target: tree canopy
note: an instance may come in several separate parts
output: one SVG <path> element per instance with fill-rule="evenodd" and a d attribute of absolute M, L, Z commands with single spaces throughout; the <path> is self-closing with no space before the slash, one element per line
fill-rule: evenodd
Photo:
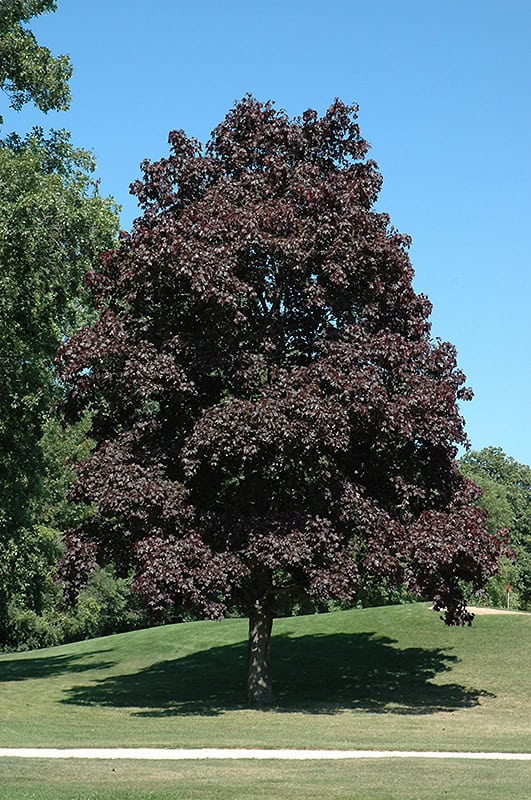
<path fill-rule="evenodd" d="M 74 498 L 96 504 L 96 516 L 72 536 L 63 569 L 64 583 L 75 582 L 97 557 L 137 570 L 136 589 L 156 613 L 173 604 L 216 618 L 235 607 L 250 617 L 249 701 L 259 705 L 270 703 L 269 640 L 273 615 L 285 597 L 354 600 L 367 580 L 385 580 L 432 599 L 450 624 L 470 621 L 460 583 L 463 578 L 479 588 L 495 570 L 501 543 L 486 530 L 484 513 L 474 504 L 478 490 L 456 470 L 456 446 L 466 440 L 457 400 L 470 397 L 451 344 L 430 339 L 430 301 L 413 291 L 408 238 L 391 227 L 389 216 L 374 209 L 382 179 L 357 124 L 357 108 L 336 100 L 322 117 L 310 109 L 294 121 L 272 105 L 247 96 L 228 113 L 205 147 L 179 130 L 170 134 L 171 155 L 155 163 L 143 162 L 143 178 L 132 186 L 144 212 L 118 248 L 108 253 L 89 278 L 100 312 L 97 322 L 74 336 L 59 352 L 60 377 L 68 387 L 67 413 L 73 420 L 90 407 L 96 450 L 79 466 Z"/>
<path fill-rule="evenodd" d="M 55 0 L 0 0 L 0 87 L 10 99 L 10 106 L 15 110 L 19 110 L 28 102 L 34 102 L 41 111 L 64 110 L 70 105 L 70 93 L 68 82 L 72 73 L 71 63 L 66 55 L 54 57 L 48 48 L 39 45 L 33 33 L 22 24 L 41 14 L 55 11 L 57 7 Z M 0 115 L 0 124 L 4 121 Z"/>
<path fill-rule="evenodd" d="M 32 523 L 31 506 L 39 492 L 42 472 L 40 440 L 44 421 L 59 393 L 53 370 L 53 361 L 58 347 L 84 314 L 81 300 L 84 274 L 94 263 L 99 252 L 113 243 L 116 231 L 116 218 L 111 201 L 100 197 L 91 175 L 94 160 L 86 152 L 73 148 L 66 133 L 52 133 L 47 139 L 38 130 L 26 137 L 8 136 L 0 145 L 0 392 L 0 539 L 3 553 L 0 581 L 0 631 L 8 598 L 19 592 L 22 596 L 33 595 L 34 572 L 26 570 L 33 545 L 28 530 Z"/>
<path fill-rule="evenodd" d="M 479 502 L 486 512 L 489 530 L 494 532 L 501 529 L 507 529 L 512 547 L 516 555 L 516 563 L 512 568 L 515 584 L 512 590 L 517 592 L 520 604 L 525 607 L 531 607 L 531 466 L 517 462 L 514 458 L 507 456 L 501 448 L 491 446 L 478 451 L 471 451 L 460 458 L 459 467 L 462 474 L 476 483 L 481 489 L 483 494 Z"/>
<path fill-rule="evenodd" d="M 108 248 L 115 241 L 117 221 L 112 202 L 101 198 L 92 175 L 95 165 L 92 155 L 73 146 L 65 130 L 44 135 L 38 128 L 26 136 L 9 135 L 0 140 L 0 446 L 0 644 L 5 643 L 9 602 L 38 609 L 44 577 L 57 553 L 46 534 L 42 539 L 36 525 L 44 471 L 41 438 L 45 421 L 49 419 L 58 395 L 58 385 L 53 373 L 53 362 L 58 346 L 86 316 L 87 294 L 83 287 L 83 278 L 102 248 Z M 48 49 L 39 45 L 32 32 L 23 25 L 39 14 L 56 10 L 53 0 L 0 0 L 0 87 L 16 111 L 31 100 L 42 111 L 67 109 L 70 99 L 68 81 L 72 70 L 67 56 L 53 57 Z"/>

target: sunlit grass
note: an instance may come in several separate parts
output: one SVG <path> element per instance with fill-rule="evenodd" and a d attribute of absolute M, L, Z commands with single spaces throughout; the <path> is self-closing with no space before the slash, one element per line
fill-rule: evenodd
<path fill-rule="evenodd" d="M 267 712 L 251 711 L 243 705 L 247 629 L 245 620 L 230 619 L 221 623 L 201 622 L 135 632 L 36 652 L 0 656 L 0 746 L 292 747 L 531 751 L 529 646 L 531 639 L 531 615 L 478 617 L 471 629 L 448 629 L 426 605 L 409 605 L 276 620 L 274 627 L 273 654 L 277 708 Z"/>
<path fill-rule="evenodd" d="M 2 800 L 146 800 L 297 800 L 441 800 L 528 800 L 531 777 L 530 763 L 466 762 L 451 760 L 446 762 L 400 761 L 304 762 L 194 762 L 40 761 L 13 759 L 6 761 L 0 760 L 0 782 Z"/>

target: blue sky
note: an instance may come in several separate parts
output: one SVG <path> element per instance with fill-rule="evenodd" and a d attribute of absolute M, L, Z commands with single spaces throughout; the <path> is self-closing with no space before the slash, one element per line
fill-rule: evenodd
<path fill-rule="evenodd" d="M 293 117 L 310 106 L 322 112 L 335 97 L 360 104 L 360 126 L 385 179 L 379 207 L 389 212 L 394 226 L 414 237 L 411 252 L 416 289 L 427 294 L 433 303 L 433 334 L 457 345 L 460 364 L 475 392 L 475 399 L 462 407 L 473 449 L 496 444 L 519 461 L 531 464 L 531 265 L 529 239 L 531 203 L 531 2 L 524 0 L 249 0 L 59 0 L 57 13 L 36 19 L 31 26 L 40 41 L 57 53 L 68 53 L 74 64 L 71 111 L 44 116 L 30 110 L 5 116 L 5 128 L 27 129 L 33 123 L 72 130 L 74 143 L 95 151 L 102 190 L 122 204 L 122 227 L 128 229 L 137 209 L 127 190 L 144 158 L 157 159 L 167 153 L 167 131 L 178 127 L 204 141 L 235 101 L 249 91 L 261 100 L 271 99 Z"/>

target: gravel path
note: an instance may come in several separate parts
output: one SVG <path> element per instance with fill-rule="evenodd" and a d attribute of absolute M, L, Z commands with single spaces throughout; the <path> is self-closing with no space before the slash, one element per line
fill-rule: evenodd
<path fill-rule="evenodd" d="M 194 749 L 108 748 L 52 749 L 44 748 L 0 748 L 0 757 L 80 759 L 125 759 L 170 760 L 233 759 L 255 759 L 318 760 L 405 758 L 511 760 L 531 761 L 531 753 L 428 751 L 372 750 L 313 750 L 279 749 L 272 750 L 258 749 L 234 749 L 208 748 Z"/>

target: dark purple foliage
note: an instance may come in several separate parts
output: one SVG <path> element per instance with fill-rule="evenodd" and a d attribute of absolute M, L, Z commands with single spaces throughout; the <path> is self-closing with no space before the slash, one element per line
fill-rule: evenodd
<path fill-rule="evenodd" d="M 66 553 L 61 562 L 59 582 L 62 587 L 66 601 L 72 605 L 81 589 L 86 585 L 88 576 L 96 569 L 97 565 L 96 555 L 97 551 L 96 545 L 84 538 L 71 534 L 66 537 Z"/>
<path fill-rule="evenodd" d="M 93 434 L 99 447 L 79 468 L 75 499 L 97 504 L 97 515 L 80 535 L 94 542 L 99 558 L 116 560 L 137 570 L 136 589 L 156 612 L 174 603 L 216 618 L 235 605 L 247 613 L 260 606 L 273 610 L 283 593 L 296 590 L 316 598 L 354 600 L 366 579 L 385 579 L 434 599 L 450 624 L 468 621 L 459 582 L 466 580 L 478 589 L 495 570 L 501 544 L 487 533 L 484 515 L 474 504 L 474 488 L 461 477 L 455 466 L 456 446 L 467 441 L 456 400 L 470 397 L 452 345 L 430 340 L 429 300 L 413 291 L 408 238 L 392 228 L 388 216 L 373 210 L 382 179 L 355 122 L 357 109 L 336 101 L 321 119 L 311 110 L 293 122 L 272 106 L 246 97 L 227 115 L 204 148 L 181 131 L 170 134 L 170 157 L 142 165 L 143 179 L 132 186 L 144 213 L 89 279 L 102 311 L 98 323 L 74 337 L 59 353 L 60 375 L 70 388 L 67 409 L 73 419 L 89 406 L 94 412 Z M 79 549 L 66 556 L 69 568 Z"/>

